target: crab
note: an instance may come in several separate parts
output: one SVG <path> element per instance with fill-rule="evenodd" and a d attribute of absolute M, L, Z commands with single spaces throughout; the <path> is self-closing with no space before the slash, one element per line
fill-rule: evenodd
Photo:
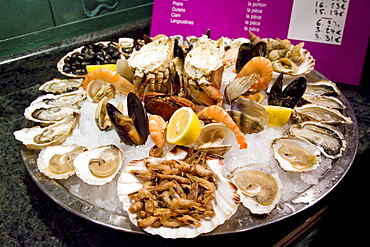
<path fill-rule="evenodd" d="M 169 90 L 171 78 L 173 75 L 174 66 L 172 62 L 174 42 L 170 37 L 164 36 L 143 46 L 140 50 L 133 53 L 128 60 L 129 67 L 133 70 L 134 74 L 133 82 L 136 88 L 137 92 L 160 92 L 165 93 Z"/>
<path fill-rule="evenodd" d="M 177 96 L 161 93 L 149 93 L 144 95 L 143 100 L 145 107 L 148 112 L 152 114 L 159 115 L 166 121 L 169 121 L 170 118 L 174 112 L 178 109 L 182 107 L 190 107 L 195 111 L 196 111 L 196 107 L 194 103 L 191 101 L 185 98 Z"/>
<path fill-rule="evenodd" d="M 202 35 L 187 55 L 184 62 L 184 71 L 185 83 L 184 89 L 187 95 L 194 101 L 199 104 L 205 105 L 222 104 L 223 97 L 220 88 L 223 70 L 223 60 L 225 52 L 224 45 L 224 41 L 222 37 L 216 41 L 209 39 L 206 35 Z"/>

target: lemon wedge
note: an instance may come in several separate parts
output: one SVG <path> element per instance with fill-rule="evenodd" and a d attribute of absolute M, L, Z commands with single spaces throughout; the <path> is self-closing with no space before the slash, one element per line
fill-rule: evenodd
<path fill-rule="evenodd" d="M 175 111 L 171 117 L 169 121 L 167 129 L 166 138 L 168 142 L 177 145 L 188 145 L 195 142 L 199 136 L 201 131 L 201 125 L 200 121 L 198 117 L 193 110 L 189 107 L 182 107 Z"/>
<path fill-rule="evenodd" d="M 269 125 L 281 127 L 285 125 L 289 120 L 292 113 L 292 109 L 290 108 L 283 107 L 279 106 L 266 105 L 262 105 L 266 110 L 269 116 L 269 119 L 267 123 Z"/>
<path fill-rule="evenodd" d="M 116 71 L 116 64 L 103 64 L 101 65 L 86 65 L 87 74 L 88 73 L 89 73 L 95 70 L 100 68 L 104 68 L 114 71 Z"/>

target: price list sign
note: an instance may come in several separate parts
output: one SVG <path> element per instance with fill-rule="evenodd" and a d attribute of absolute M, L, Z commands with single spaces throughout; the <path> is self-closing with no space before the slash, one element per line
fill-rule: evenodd
<path fill-rule="evenodd" d="M 176 35 L 181 35 L 185 37 L 192 35 L 199 37 L 209 29 L 211 30 L 211 39 L 217 39 L 221 37 L 237 38 L 242 37 L 249 38 L 250 31 L 262 38 L 283 39 L 287 38 L 295 45 L 303 41 L 305 47 L 316 60 L 315 69 L 322 73 L 332 81 L 353 84 L 359 84 L 363 68 L 370 32 L 370 0 L 242 0 L 154 0 L 151 30 L 150 35 L 164 34 L 169 36 Z"/>
<path fill-rule="evenodd" d="M 324 43 L 340 45 L 342 41 L 349 2 L 351 0 L 317 0 L 313 1 L 301 0 L 294 0 L 290 22 L 288 38 L 293 39 L 303 40 Z"/>

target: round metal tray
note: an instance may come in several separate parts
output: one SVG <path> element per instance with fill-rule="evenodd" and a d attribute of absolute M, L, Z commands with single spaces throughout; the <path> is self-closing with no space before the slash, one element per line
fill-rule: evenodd
<path fill-rule="evenodd" d="M 297 196 L 288 201 L 280 202 L 279 207 L 274 210 L 268 215 L 264 217 L 253 216 L 245 207 L 239 206 L 237 211 L 231 218 L 211 232 L 203 235 L 214 235 L 244 231 L 256 228 L 282 220 L 310 207 L 317 202 L 327 194 L 338 184 L 348 171 L 353 161 L 357 151 L 358 143 L 358 130 L 357 121 L 354 112 L 347 99 L 342 94 L 338 97 L 344 102 L 347 107 L 343 113 L 351 118 L 354 124 L 342 125 L 341 129 L 345 137 L 348 144 L 346 149 L 341 157 L 333 161 L 332 168 L 321 177 L 318 183 L 313 185 Z M 21 154 L 25 165 L 32 178 L 42 191 L 58 204 L 67 210 L 81 217 L 101 225 L 118 230 L 143 234 L 148 234 L 131 223 L 126 213 L 120 214 L 106 210 L 91 204 L 73 195 L 56 180 L 52 180 L 47 178 L 39 172 L 36 163 L 38 152 L 34 150 L 30 150 L 21 144 Z M 327 78 L 315 70 L 306 76 L 309 82 Z M 33 125 L 30 121 L 25 125 Z"/>

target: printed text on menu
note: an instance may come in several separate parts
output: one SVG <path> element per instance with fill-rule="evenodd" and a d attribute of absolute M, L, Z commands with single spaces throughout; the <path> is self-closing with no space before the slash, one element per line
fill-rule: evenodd
<path fill-rule="evenodd" d="M 248 1 L 247 4 L 244 26 L 244 31 L 249 32 L 257 33 L 260 32 L 261 25 L 262 21 L 262 17 L 263 9 L 266 8 L 267 4 L 259 1 L 258 2 Z"/>
<path fill-rule="evenodd" d="M 170 16 L 170 23 L 178 24 L 193 25 L 194 25 L 194 21 L 185 19 L 184 15 L 186 12 L 186 2 L 189 0 L 175 0 L 177 1 L 172 1 L 172 4 Z"/>
<path fill-rule="evenodd" d="M 288 38 L 325 43 L 340 45 L 342 41 L 344 27 L 349 4 L 349 0 L 317 0 L 313 1 L 299 0 L 294 0 L 288 36 Z"/>

